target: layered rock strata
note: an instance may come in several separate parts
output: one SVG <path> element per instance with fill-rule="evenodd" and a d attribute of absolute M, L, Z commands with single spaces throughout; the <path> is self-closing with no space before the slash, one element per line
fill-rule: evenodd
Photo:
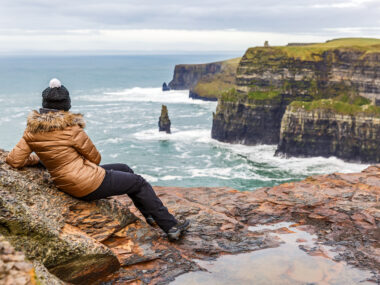
<path fill-rule="evenodd" d="M 357 267 L 372 270 L 372 282 L 380 282 L 379 238 L 380 212 L 379 208 L 380 186 L 380 166 L 373 166 L 360 173 L 323 175 L 311 177 L 303 181 L 283 184 L 275 187 L 243 192 L 224 188 L 194 188 L 154 187 L 157 193 L 169 210 L 179 218 L 188 218 L 192 225 L 182 240 L 176 243 L 169 243 L 161 229 L 151 227 L 146 224 L 127 196 L 105 199 L 92 203 L 81 202 L 58 191 L 53 185 L 45 170 L 35 167 L 26 167 L 21 170 L 12 169 L 3 162 L 7 152 L 0 151 L 0 189 L 1 193 L 0 230 L 16 249 L 22 250 L 30 260 L 40 260 L 50 272 L 71 283 L 82 284 L 167 284 L 180 274 L 203 269 L 194 259 L 210 259 L 225 254 L 233 254 L 279 246 L 282 241 L 268 231 L 250 230 L 250 226 L 290 222 L 317 236 L 318 243 L 332 246 L 336 252 L 335 261 L 343 260 Z M 91 262 L 95 252 L 97 263 Z"/>
<path fill-rule="evenodd" d="M 259 143 L 278 144 L 280 135 L 281 120 L 287 106 L 294 101 L 311 101 L 331 98 L 355 104 L 377 104 L 380 99 L 380 40 L 343 39 L 320 44 L 277 47 L 258 47 L 248 49 L 242 58 L 237 69 L 235 88 L 223 93 L 220 97 L 217 109 L 213 119 L 212 137 L 223 142 L 253 144 Z"/>
<path fill-rule="evenodd" d="M 296 156 L 325 156 L 323 157 L 335 156 L 350 161 L 376 163 L 380 163 L 380 116 L 369 115 L 364 113 L 359 113 L 354 115 L 342 113 L 328 109 L 320 108 L 309 110 L 302 107 L 302 102 L 297 105 L 289 105 L 282 119 L 280 137 L 280 141 L 276 153 L 277 155 Z"/>
<path fill-rule="evenodd" d="M 279 140 L 279 130 L 282 116 L 285 110 L 285 106 L 282 102 L 282 100 L 275 101 L 269 100 L 250 100 L 237 102 L 233 102 L 225 100 L 220 100 L 217 106 L 216 113 L 213 114 L 212 137 L 213 138 L 223 142 L 234 143 L 239 143 L 248 145 L 265 144 L 276 144 Z"/>

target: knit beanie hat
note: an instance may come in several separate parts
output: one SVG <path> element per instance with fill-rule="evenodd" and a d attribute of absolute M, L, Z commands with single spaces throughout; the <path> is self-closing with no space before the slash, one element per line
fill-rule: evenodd
<path fill-rule="evenodd" d="M 71 101 L 68 90 L 64 87 L 58 79 L 54 78 L 50 80 L 49 87 L 45 89 L 42 93 L 43 100 L 42 103 L 43 108 L 55 109 L 60 110 L 68 111 L 71 107 Z"/>

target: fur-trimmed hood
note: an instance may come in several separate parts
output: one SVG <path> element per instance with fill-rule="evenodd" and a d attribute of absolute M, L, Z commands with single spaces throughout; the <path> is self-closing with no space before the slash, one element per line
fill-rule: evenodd
<path fill-rule="evenodd" d="M 79 113 L 72 113 L 68 111 L 60 111 L 54 112 L 40 113 L 34 109 L 28 116 L 27 121 L 27 126 L 26 130 L 32 133 L 43 132 L 47 132 L 57 130 L 62 130 L 69 126 L 79 125 L 81 128 L 85 128 L 85 122 L 83 118 L 83 114 Z"/>

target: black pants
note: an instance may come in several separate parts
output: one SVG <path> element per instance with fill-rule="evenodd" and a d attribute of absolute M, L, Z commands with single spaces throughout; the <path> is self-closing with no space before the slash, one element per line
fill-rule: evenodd
<path fill-rule="evenodd" d="M 168 211 L 156 194 L 151 186 L 144 178 L 139 175 L 134 174 L 133 170 L 125 164 L 117 163 L 115 164 L 111 164 L 99 165 L 106 170 L 106 175 L 101 185 L 96 190 L 85 196 L 80 198 L 81 199 L 87 201 L 97 200 L 111 196 L 126 194 L 131 198 L 134 204 L 145 217 L 151 215 L 159 226 L 166 232 L 178 222 Z"/>

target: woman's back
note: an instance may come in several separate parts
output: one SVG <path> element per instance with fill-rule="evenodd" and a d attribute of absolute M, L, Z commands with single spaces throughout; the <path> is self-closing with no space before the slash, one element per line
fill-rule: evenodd
<path fill-rule="evenodd" d="M 27 126 L 22 139 L 19 143 L 19 147 L 8 156 L 8 161 L 11 165 L 12 162 L 23 161 L 24 157 L 32 151 L 36 153 L 48 170 L 55 184 L 64 191 L 74 196 L 79 197 L 85 196 L 97 188 L 103 180 L 105 175 L 105 170 L 97 165 L 101 162 L 101 156 L 92 142 L 83 129 L 85 125 L 82 114 L 75 114 L 68 111 L 53 111 L 40 113 L 36 111 L 32 111 L 27 120 Z"/>

